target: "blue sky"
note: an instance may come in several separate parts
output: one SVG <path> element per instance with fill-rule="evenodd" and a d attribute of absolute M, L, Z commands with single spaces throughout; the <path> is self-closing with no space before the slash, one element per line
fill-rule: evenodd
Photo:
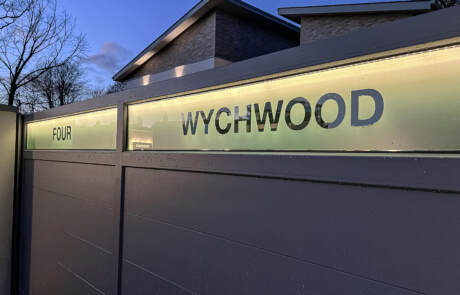
<path fill-rule="evenodd" d="M 88 59 L 86 65 L 88 76 L 86 80 L 95 87 L 105 87 L 112 83 L 111 77 L 121 68 L 196 4 L 199 0 L 72 0 L 59 0 L 59 5 L 76 19 L 77 31 L 85 34 L 89 44 Z M 345 3 L 367 2 L 356 0 L 247 0 L 246 2 L 259 8 L 276 15 L 278 7 L 303 6 Z"/>

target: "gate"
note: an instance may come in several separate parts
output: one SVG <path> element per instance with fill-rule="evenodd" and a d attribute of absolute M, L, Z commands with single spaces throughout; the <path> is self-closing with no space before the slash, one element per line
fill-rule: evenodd
<path fill-rule="evenodd" d="M 24 152 L 22 202 L 23 238 L 21 242 L 21 294 L 457 294 L 460 287 L 460 211 L 459 161 L 456 134 L 445 135 L 442 126 L 451 131 L 458 119 L 441 115 L 428 132 L 418 137 L 406 130 L 419 130 L 417 126 L 392 127 L 404 144 L 396 151 L 378 147 L 366 150 L 359 146 L 354 152 L 352 143 L 345 152 L 336 147 L 349 142 L 334 142 L 321 152 L 321 146 L 313 150 L 264 149 L 235 137 L 240 123 L 240 135 L 249 125 L 255 133 L 260 126 L 248 115 L 223 122 L 215 117 L 215 126 L 235 136 L 228 144 L 238 145 L 232 152 L 213 146 L 206 136 L 216 134 L 213 125 L 205 124 L 212 115 L 203 110 L 205 123 L 186 142 L 172 141 L 174 120 L 156 116 L 166 122 L 152 133 L 145 119 L 142 124 L 132 118 L 146 116 L 155 103 L 172 103 L 173 100 L 207 103 L 203 95 L 225 92 L 230 97 L 234 86 L 242 91 L 318 72 L 417 54 L 443 54 L 443 50 L 458 50 L 460 23 L 458 22 L 460 8 L 452 8 L 365 30 L 172 80 L 163 81 L 105 97 L 30 115 L 25 121 L 28 138 Z M 445 96 L 452 105 L 433 104 L 435 111 L 457 110 L 458 84 L 451 83 L 455 72 L 445 73 L 446 77 L 433 76 L 447 82 Z M 406 120 L 398 116 L 407 110 L 425 111 L 419 104 L 385 102 L 385 112 L 395 111 L 393 120 Z M 286 122 L 285 130 L 305 127 L 286 110 L 279 124 Z M 193 120 L 201 108 L 186 109 Z M 186 132 L 187 113 L 183 114 L 182 130 Z M 232 99 L 221 103 L 233 111 Z M 171 108 L 162 114 L 172 119 Z M 353 111 L 347 108 L 345 118 L 349 119 Z M 330 121 L 327 130 L 337 126 Z M 460 56 L 452 55 L 457 64 Z"/>

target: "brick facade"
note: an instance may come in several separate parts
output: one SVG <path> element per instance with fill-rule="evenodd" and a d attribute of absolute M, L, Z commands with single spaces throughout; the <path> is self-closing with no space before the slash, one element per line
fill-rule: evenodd
<path fill-rule="evenodd" d="M 214 57 L 215 47 L 216 12 L 212 12 L 207 15 L 198 21 L 178 37 L 172 41 L 158 53 L 149 60 L 141 67 L 124 80 L 128 80 L 146 75 L 162 72 L 178 66 L 189 64 L 197 62 Z"/>
<path fill-rule="evenodd" d="M 129 80 L 166 71 L 182 65 L 186 65 L 206 60 L 215 57 L 232 62 L 238 61 L 299 45 L 299 33 L 287 28 L 285 29 L 273 24 L 268 21 L 233 15 L 222 10 L 213 10 L 172 41 L 143 65 L 124 80 Z"/>

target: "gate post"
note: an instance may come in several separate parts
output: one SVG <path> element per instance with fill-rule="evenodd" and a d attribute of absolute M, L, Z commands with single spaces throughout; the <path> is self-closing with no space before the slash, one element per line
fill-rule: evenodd
<path fill-rule="evenodd" d="M 17 151 L 17 128 L 18 120 L 17 109 L 9 106 L 0 105 L 0 196 L 0 294 L 11 294 L 12 260 L 13 227 L 14 207 L 14 201 L 16 186 L 16 181 L 17 169 L 16 165 Z"/>

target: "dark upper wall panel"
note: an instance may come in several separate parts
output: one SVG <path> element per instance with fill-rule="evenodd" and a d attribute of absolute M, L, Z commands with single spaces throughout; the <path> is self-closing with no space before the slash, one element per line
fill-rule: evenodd
<path fill-rule="evenodd" d="M 146 75 L 150 75 L 168 70 L 178 66 L 194 63 L 214 57 L 215 47 L 215 33 L 216 23 L 215 12 L 211 12 L 198 21 L 179 36 L 164 48 L 160 52 L 156 54 L 137 70 L 124 80 L 128 80 Z"/>
<path fill-rule="evenodd" d="M 380 24 L 393 21 L 412 16 L 411 14 L 403 13 L 398 14 L 392 13 L 394 14 L 374 14 L 352 15 L 343 15 L 301 16 L 301 32 L 300 43 L 303 44 L 318 40 L 330 38 L 351 32 L 357 29 L 369 27 Z"/>
<path fill-rule="evenodd" d="M 278 51 L 299 45 L 299 38 L 298 33 L 289 29 L 277 26 L 265 20 L 257 19 L 253 19 L 248 17 L 236 16 L 222 10 L 218 10 L 216 14 L 216 56 L 231 61 L 238 61 Z"/>
<path fill-rule="evenodd" d="M 292 7 L 278 8 L 278 14 L 300 24 L 301 20 L 301 17 L 310 16 L 358 15 L 368 14 L 376 14 L 380 15 L 391 14 L 404 14 L 413 15 L 421 13 L 428 12 L 433 10 L 433 2 L 428 0 L 424 1 L 394 1 L 367 3 L 337 4 L 324 5 L 316 6 Z"/>
<path fill-rule="evenodd" d="M 347 33 L 360 28 L 364 28 L 416 15 L 422 13 L 431 11 L 432 1 L 400 1 L 398 2 L 362 3 L 317 6 L 295 7 L 279 8 L 279 14 L 295 22 L 301 24 L 301 44 L 308 43 L 317 40 L 329 38 Z"/>

